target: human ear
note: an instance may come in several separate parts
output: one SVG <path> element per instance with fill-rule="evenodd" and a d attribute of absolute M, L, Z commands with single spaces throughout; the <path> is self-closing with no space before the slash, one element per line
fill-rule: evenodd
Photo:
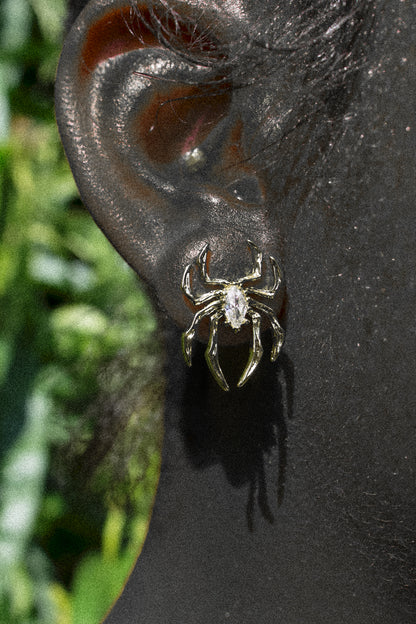
<path fill-rule="evenodd" d="M 312 186 L 317 187 L 316 167 L 330 142 L 333 123 L 329 114 L 342 114 L 343 90 L 347 95 L 351 90 L 343 72 L 328 80 L 333 57 L 337 59 L 338 39 L 355 38 L 354 20 L 344 21 L 337 13 L 328 15 L 313 32 L 306 22 L 299 31 L 292 26 L 298 3 L 282 3 L 276 12 L 269 33 L 258 30 L 258 23 L 270 24 L 268 2 L 253 6 L 244 0 L 222 4 L 192 0 L 150 1 L 130 4 L 127 0 L 94 0 L 87 4 L 68 35 L 58 70 L 56 96 L 57 119 L 66 153 L 85 204 L 118 251 L 154 291 L 160 304 L 181 329 L 188 328 L 195 312 L 180 289 L 184 271 L 209 244 L 209 276 L 232 281 L 252 272 L 253 258 L 247 241 L 252 241 L 263 254 L 264 282 L 271 281 L 269 255 L 285 266 L 289 241 L 298 210 L 306 204 Z M 275 314 L 280 312 L 282 288 L 272 302 Z M 327 30 L 331 20 L 352 29 L 346 33 L 340 28 Z M 229 332 L 231 342 L 245 334 Z M 317 80 L 317 69 L 326 79 Z M 286 42 L 280 48 L 273 40 Z M 350 55 L 347 47 L 345 67 Z"/>
<path fill-rule="evenodd" d="M 210 245 L 212 274 L 225 278 L 249 274 L 253 258 L 246 240 L 251 239 L 265 252 L 281 255 L 279 245 L 262 176 L 250 161 L 246 137 L 252 112 L 244 108 L 238 95 L 234 93 L 226 49 L 233 32 L 246 26 L 242 17 L 228 17 L 223 9 L 220 20 L 214 3 L 202 11 L 195 8 L 192 3 L 175 2 L 167 9 L 163 3 L 144 2 L 134 6 L 123 0 L 91 1 L 78 18 L 67 38 L 58 70 L 56 92 L 56 113 L 63 144 L 82 198 L 96 221 L 123 257 L 154 290 L 162 306 L 181 328 L 186 328 L 193 314 L 179 289 L 185 267 L 195 259 L 205 244 Z"/>

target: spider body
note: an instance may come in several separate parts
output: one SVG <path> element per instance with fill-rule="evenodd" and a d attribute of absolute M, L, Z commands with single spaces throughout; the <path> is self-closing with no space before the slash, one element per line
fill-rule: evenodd
<path fill-rule="evenodd" d="M 253 255 L 253 268 L 251 273 L 235 281 L 229 281 L 225 279 L 213 279 L 209 276 L 207 263 L 209 244 L 205 245 L 198 256 L 196 264 L 204 285 L 216 288 L 198 296 L 192 292 L 191 279 L 193 263 L 189 264 L 185 269 L 182 280 L 182 290 L 190 301 L 197 307 L 201 306 L 188 329 L 181 337 L 185 362 L 191 367 L 192 345 L 198 323 L 205 317 L 210 317 L 210 333 L 205 358 L 213 376 L 222 389 L 228 391 L 229 387 L 219 364 L 218 343 L 218 327 L 222 318 L 237 333 L 241 326 L 251 321 L 253 330 L 252 346 L 247 364 L 237 385 L 241 388 L 255 371 L 261 359 L 263 352 L 260 335 L 261 315 L 267 316 L 273 331 L 273 343 L 271 355 L 271 362 L 276 360 L 284 340 L 284 332 L 271 308 L 256 298 L 270 298 L 274 297 L 282 281 L 282 275 L 279 265 L 273 257 L 269 256 L 274 278 L 273 285 L 269 288 L 258 288 L 253 285 L 262 277 L 262 253 L 252 241 L 246 241 Z"/>

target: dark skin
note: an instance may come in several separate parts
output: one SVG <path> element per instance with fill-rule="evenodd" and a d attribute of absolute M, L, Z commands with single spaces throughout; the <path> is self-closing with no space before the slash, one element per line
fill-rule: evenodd
<path fill-rule="evenodd" d="M 184 0 L 170 3 L 169 21 L 161 3 L 140 4 L 140 19 L 120 2 L 90 2 L 67 39 L 57 80 L 57 114 L 64 145 L 83 199 L 109 239 L 151 288 L 165 330 L 167 383 L 164 448 L 160 482 L 146 543 L 122 595 L 105 621 L 111 624 L 212 624 L 217 622 L 307 624 L 411 624 L 416 616 L 415 576 L 414 329 L 414 180 L 415 128 L 412 95 L 416 90 L 411 30 L 416 18 L 409 2 L 338 6 L 332 12 L 320 2 L 209 2 Z M 226 278 L 247 273 L 252 263 L 246 240 L 251 238 L 266 254 L 278 258 L 285 271 L 285 288 L 272 305 L 286 331 L 286 343 L 276 365 L 269 362 L 270 337 L 264 332 L 265 355 L 253 378 L 241 389 L 234 388 L 247 359 L 249 333 L 221 332 L 220 360 L 232 388 L 227 394 L 213 380 L 203 358 L 208 329 L 202 325 L 191 369 L 181 360 L 180 333 L 188 327 L 195 311 L 185 301 L 179 288 L 184 269 L 208 241 L 211 251 L 210 274 Z M 188 148 L 200 147 L 206 159 L 203 167 L 193 171 L 183 159 Z"/>

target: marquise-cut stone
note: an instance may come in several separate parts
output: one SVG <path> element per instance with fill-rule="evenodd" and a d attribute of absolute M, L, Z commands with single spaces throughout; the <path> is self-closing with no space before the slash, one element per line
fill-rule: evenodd
<path fill-rule="evenodd" d="M 231 326 L 234 329 L 238 330 L 245 321 L 246 314 L 248 309 L 248 303 L 243 291 L 238 286 L 232 285 L 227 288 L 225 298 L 224 309 L 226 320 Z"/>

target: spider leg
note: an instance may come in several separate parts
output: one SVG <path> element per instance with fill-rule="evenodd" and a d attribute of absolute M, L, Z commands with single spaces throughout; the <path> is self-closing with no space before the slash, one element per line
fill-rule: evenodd
<path fill-rule="evenodd" d="M 197 324 L 205 317 L 214 314 L 221 306 L 221 302 L 215 301 L 205 307 L 196 313 L 190 326 L 187 331 L 182 334 L 182 347 L 185 360 L 188 366 L 191 366 L 192 350 L 192 343 L 195 336 L 196 328 Z"/>
<path fill-rule="evenodd" d="M 248 314 L 252 317 L 253 335 L 253 343 L 251 348 L 248 362 L 244 371 L 237 385 L 240 388 L 247 382 L 256 369 L 263 355 L 263 349 L 260 337 L 260 327 L 261 317 L 258 312 L 249 311 Z"/>
<path fill-rule="evenodd" d="M 182 290 L 189 300 L 196 306 L 206 304 L 216 299 L 218 295 L 217 291 L 213 291 L 205 293 L 201 295 L 197 296 L 192 293 L 191 286 L 191 274 L 192 264 L 189 264 L 186 268 L 183 275 L 181 285 Z"/>
<path fill-rule="evenodd" d="M 209 250 L 209 246 L 210 245 L 206 244 L 200 253 L 197 260 L 201 275 L 205 283 L 211 285 L 216 286 L 225 285 L 229 284 L 229 281 L 225 279 L 211 279 L 208 274 L 207 263 L 207 258 Z"/>
<path fill-rule="evenodd" d="M 284 331 L 280 325 L 273 310 L 263 303 L 250 298 L 249 297 L 249 302 L 250 306 L 256 310 L 265 314 L 268 318 L 272 326 L 273 332 L 273 345 L 271 355 L 271 360 L 272 362 L 276 360 L 283 344 L 284 338 Z"/>
<path fill-rule="evenodd" d="M 270 261 L 272 266 L 274 282 L 271 288 L 261 288 L 259 289 L 252 287 L 247 288 L 246 290 L 248 293 L 270 298 L 273 298 L 281 283 L 283 277 L 282 272 L 279 265 L 275 259 L 270 255 Z"/>
<path fill-rule="evenodd" d="M 252 253 L 254 263 L 254 267 L 252 273 L 244 277 L 239 279 L 236 283 L 241 284 L 248 281 L 255 281 L 261 277 L 262 257 L 262 253 L 255 244 L 251 241 L 247 239 L 247 243 Z"/>
<path fill-rule="evenodd" d="M 205 359 L 212 374 L 219 386 L 225 391 L 229 391 L 229 386 L 226 380 L 219 364 L 218 341 L 218 324 L 220 319 L 223 315 L 223 311 L 219 311 L 211 316 L 210 335 L 208 345 L 205 354 Z"/>

